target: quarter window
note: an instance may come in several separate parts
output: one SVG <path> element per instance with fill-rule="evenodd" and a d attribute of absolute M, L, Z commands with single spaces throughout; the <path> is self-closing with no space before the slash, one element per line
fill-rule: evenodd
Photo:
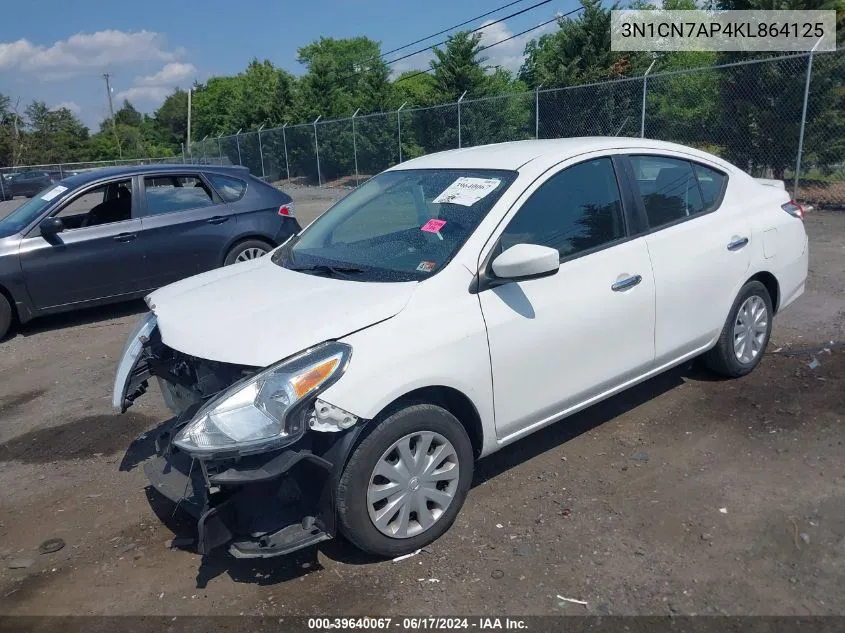
<path fill-rule="evenodd" d="M 207 173 L 206 175 L 212 185 L 224 201 L 229 203 L 234 202 L 243 197 L 247 186 L 245 182 L 239 179 L 212 173 Z"/>
<path fill-rule="evenodd" d="M 630 158 L 636 180 L 644 205 L 649 224 L 653 228 L 668 224 L 680 219 L 703 212 L 705 208 L 692 165 L 688 161 L 660 156 L 631 156 Z"/>
<path fill-rule="evenodd" d="M 209 206 L 213 204 L 212 194 L 208 186 L 197 176 L 166 175 L 166 176 L 144 177 L 147 211 L 147 215 L 156 215 Z"/>
<path fill-rule="evenodd" d="M 727 177 L 725 174 L 699 164 L 694 164 L 694 170 L 696 174 L 704 205 L 704 211 L 710 211 L 716 208 L 721 201 L 721 196 Z"/>
<path fill-rule="evenodd" d="M 501 237 L 500 244 L 503 251 L 519 243 L 539 244 L 557 249 L 563 258 L 596 248 L 624 237 L 625 229 L 621 201 L 612 161 L 608 158 L 600 158 L 569 167 L 548 179 L 522 206 Z"/>

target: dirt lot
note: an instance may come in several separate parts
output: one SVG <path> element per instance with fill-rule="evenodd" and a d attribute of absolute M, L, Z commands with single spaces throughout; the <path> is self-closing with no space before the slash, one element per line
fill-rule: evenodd
<path fill-rule="evenodd" d="M 737 381 L 715 381 L 692 367 L 683 367 L 530 437 L 479 463 L 474 487 L 453 529 L 421 555 L 396 563 L 368 559 L 340 540 L 285 558 L 255 563 L 200 555 L 165 545 L 173 536 L 190 536 L 190 528 L 165 504 L 147 493 L 141 468 L 126 453 L 129 442 L 167 416 L 156 391 L 141 399 L 128 416 L 115 416 L 109 407 L 112 372 L 124 339 L 143 307 L 140 303 L 37 320 L 0 345 L 0 614 L 422 614 L 845 614 L 845 473 L 842 423 L 845 416 L 845 348 L 830 341 L 845 341 L 845 214 L 817 212 L 806 220 L 811 239 L 811 277 L 807 294 L 777 318 L 771 350 L 755 374 Z M 325 207 L 334 193 L 296 190 L 297 210 L 306 221 Z M 61 537 L 67 545 L 56 553 L 39 554 L 40 542 Z M 557 594 L 588 601 L 586 606 L 558 601 Z M 816 352 L 790 355 L 810 347 Z"/>

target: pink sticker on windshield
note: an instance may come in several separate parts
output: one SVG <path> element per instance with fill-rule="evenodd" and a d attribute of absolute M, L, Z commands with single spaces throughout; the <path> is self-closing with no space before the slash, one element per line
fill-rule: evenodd
<path fill-rule="evenodd" d="M 438 233 L 447 222 L 443 220 L 439 219 L 433 218 L 421 227 L 422 231 L 433 233 Z"/>

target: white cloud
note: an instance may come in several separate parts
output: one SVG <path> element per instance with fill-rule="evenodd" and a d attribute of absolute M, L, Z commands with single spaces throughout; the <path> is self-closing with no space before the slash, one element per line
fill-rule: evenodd
<path fill-rule="evenodd" d="M 125 32 L 117 30 L 104 30 L 93 33 L 79 33 L 64 40 L 57 41 L 48 47 L 22 39 L 12 42 L 0 42 L 0 69 L 36 73 L 43 76 L 65 78 L 86 70 L 97 70 L 129 63 L 145 61 L 172 61 L 182 54 L 181 50 L 167 50 L 164 35 L 149 31 Z"/>
<path fill-rule="evenodd" d="M 172 89 L 166 86 L 136 86 L 117 93 L 116 98 L 119 101 L 125 100 L 134 101 L 149 101 L 156 102 L 163 101 L 170 93 Z"/>
<path fill-rule="evenodd" d="M 74 114 L 79 115 L 81 111 L 81 107 L 73 101 L 65 101 L 52 106 L 51 110 L 55 111 L 63 108 L 68 110 Z"/>
<path fill-rule="evenodd" d="M 501 41 L 502 43 L 482 52 L 480 56 L 488 58 L 484 65 L 491 66 L 500 66 L 511 71 L 518 71 L 524 59 L 524 50 L 527 43 L 533 39 L 537 39 L 543 35 L 554 31 L 558 28 L 556 22 L 551 22 L 541 27 L 507 41 L 502 41 L 515 35 L 507 26 L 505 22 L 499 22 L 481 30 L 481 46 L 489 46 Z M 488 20 L 481 25 L 490 24 L 493 20 Z"/>
<path fill-rule="evenodd" d="M 177 87 L 182 83 L 186 88 L 190 83 L 192 77 L 196 75 L 197 69 L 193 64 L 173 62 L 167 64 L 159 71 L 151 75 L 135 77 L 134 85 L 126 90 L 120 92 L 115 96 L 119 100 L 161 102 Z"/>
<path fill-rule="evenodd" d="M 196 75 L 197 70 L 194 64 L 173 62 L 166 65 L 158 72 L 152 75 L 136 78 L 136 84 L 147 86 L 174 86 Z"/>

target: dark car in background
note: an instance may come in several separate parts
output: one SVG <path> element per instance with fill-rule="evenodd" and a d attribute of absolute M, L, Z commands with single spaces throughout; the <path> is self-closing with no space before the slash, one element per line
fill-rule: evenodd
<path fill-rule="evenodd" d="M 108 168 L 79 174 L 51 184 L 0 221 L 0 340 L 15 320 L 22 323 L 41 315 L 141 297 L 153 289 L 214 268 L 260 257 L 299 231 L 291 197 L 250 174 L 246 168 L 185 165 L 161 165 Z"/>
<path fill-rule="evenodd" d="M 3 186 L 0 190 L 0 200 L 10 200 L 16 196 L 33 197 L 48 186 L 56 184 L 61 178 L 60 172 L 40 171 L 28 171 L 16 174 L 3 182 Z"/>

